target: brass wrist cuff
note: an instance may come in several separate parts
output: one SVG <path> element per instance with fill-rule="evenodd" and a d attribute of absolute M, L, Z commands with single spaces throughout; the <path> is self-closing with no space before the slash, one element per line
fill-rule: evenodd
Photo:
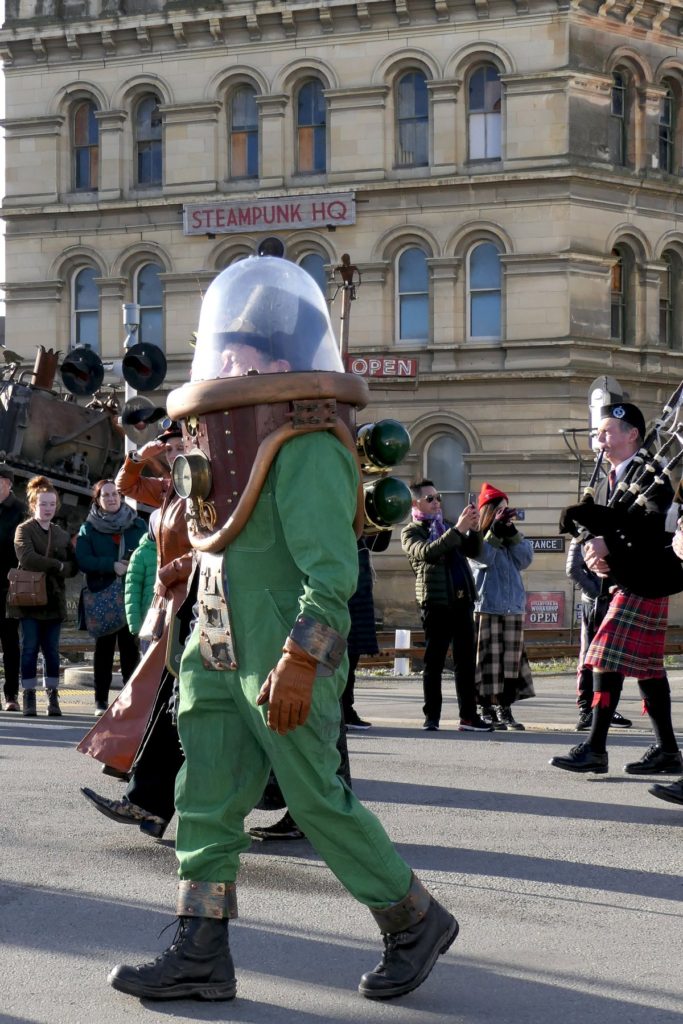
<path fill-rule="evenodd" d="M 429 893 L 413 873 L 409 891 L 403 900 L 383 908 L 370 908 L 371 912 L 377 923 L 382 933 L 391 934 L 407 930 L 423 919 L 428 912 L 432 899 Z"/>
<path fill-rule="evenodd" d="M 176 911 L 179 916 L 184 916 L 214 918 L 234 918 L 238 917 L 236 893 L 236 887 L 234 883 L 223 883 L 188 881 L 179 881 Z"/>
<path fill-rule="evenodd" d="M 346 649 L 346 638 L 330 627 L 300 615 L 289 635 L 292 640 L 323 667 L 328 670 L 327 675 L 337 669 Z"/>

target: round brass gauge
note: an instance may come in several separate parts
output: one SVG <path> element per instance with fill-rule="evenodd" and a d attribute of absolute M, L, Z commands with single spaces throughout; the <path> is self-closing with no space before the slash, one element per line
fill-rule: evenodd
<path fill-rule="evenodd" d="M 178 455 L 173 462 L 172 469 L 172 476 L 175 489 L 179 496 L 183 498 L 206 499 L 211 491 L 212 481 L 210 463 L 206 456 L 200 451 L 195 451 Z"/>

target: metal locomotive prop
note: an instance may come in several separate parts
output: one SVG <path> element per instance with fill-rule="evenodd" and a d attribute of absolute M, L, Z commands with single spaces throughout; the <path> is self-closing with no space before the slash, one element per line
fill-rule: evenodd
<path fill-rule="evenodd" d="M 97 370 L 93 376 L 87 356 L 80 358 L 76 349 L 62 365 L 62 376 L 67 392 L 54 387 L 59 353 L 39 346 L 33 370 L 21 370 L 17 362 L 9 361 L 0 375 L 0 460 L 15 471 L 15 492 L 21 493 L 26 482 L 33 476 L 46 475 L 58 489 L 62 500 L 60 514 L 69 527 L 79 527 L 90 504 L 92 484 L 98 480 L 115 474 L 123 457 L 124 435 L 117 422 L 119 407 L 114 391 L 101 392 L 85 406 L 79 405 L 69 384 L 75 379 L 82 388 L 89 373 L 92 389 L 75 393 L 92 394 L 101 386 L 102 378 Z"/>

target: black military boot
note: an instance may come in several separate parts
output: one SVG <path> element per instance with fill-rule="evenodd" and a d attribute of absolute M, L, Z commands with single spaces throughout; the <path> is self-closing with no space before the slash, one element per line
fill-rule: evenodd
<path fill-rule="evenodd" d="M 58 695 L 58 689 L 53 688 L 47 690 L 48 701 L 47 714 L 50 717 L 62 717 L 62 712 L 59 704 Z"/>
<path fill-rule="evenodd" d="M 414 874 L 408 895 L 401 902 L 379 910 L 371 910 L 383 934 L 384 948 L 381 961 L 373 970 L 363 975 L 359 985 L 359 992 L 368 999 L 388 999 L 408 993 L 416 988 L 426 980 L 440 954 L 445 953 L 457 936 L 459 929 L 456 919 L 428 893 Z"/>
<path fill-rule="evenodd" d="M 228 942 L 228 917 L 236 917 L 235 886 L 223 883 L 193 882 L 180 882 L 178 905 L 179 923 L 174 942 L 153 961 L 137 966 L 117 965 L 109 975 L 109 983 L 117 990 L 142 998 L 159 1000 L 189 998 L 218 1001 L 234 999 L 236 992 L 236 979 Z"/>
<path fill-rule="evenodd" d="M 37 715 L 36 694 L 35 689 L 23 689 L 22 694 L 22 712 L 24 717 L 34 717 Z"/>

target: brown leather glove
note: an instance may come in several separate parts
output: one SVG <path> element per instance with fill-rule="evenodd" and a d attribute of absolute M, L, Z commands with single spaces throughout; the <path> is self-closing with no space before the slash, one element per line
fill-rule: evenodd
<path fill-rule="evenodd" d="M 283 654 L 263 685 L 258 695 L 256 704 L 260 706 L 268 702 L 268 726 L 279 734 L 283 735 L 306 722 L 312 701 L 312 693 L 318 662 L 288 636 L 283 648 Z"/>

